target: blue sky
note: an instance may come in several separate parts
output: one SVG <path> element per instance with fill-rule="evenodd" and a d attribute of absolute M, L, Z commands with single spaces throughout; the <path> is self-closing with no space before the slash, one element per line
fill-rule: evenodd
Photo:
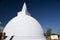
<path fill-rule="evenodd" d="M 42 27 L 45 32 L 48 28 L 52 28 L 53 32 L 58 33 L 60 33 L 59 29 L 60 31 L 60 1 L 58 0 L 0 0 L 0 20 L 3 24 L 5 26 L 12 18 L 16 16 L 18 11 L 21 11 L 24 1 L 26 2 L 27 6 L 28 12 L 30 12 L 30 13 L 34 18 L 38 20 Z"/>

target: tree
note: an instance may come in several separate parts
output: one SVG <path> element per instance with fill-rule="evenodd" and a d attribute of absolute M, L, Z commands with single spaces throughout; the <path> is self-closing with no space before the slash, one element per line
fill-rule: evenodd
<path fill-rule="evenodd" d="M 46 36 L 50 36 L 52 32 L 52 29 L 50 28 L 48 28 L 46 32 Z"/>
<path fill-rule="evenodd" d="M 47 39 L 47 40 L 51 40 L 50 36 L 52 32 L 52 29 L 50 28 L 48 28 L 45 34 Z"/>

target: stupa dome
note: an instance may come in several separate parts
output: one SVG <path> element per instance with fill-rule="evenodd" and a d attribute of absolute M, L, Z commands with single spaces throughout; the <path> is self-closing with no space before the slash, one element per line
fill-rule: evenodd
<path fill-rule="evenodd" d="M 26 6 L 25 2 L 22 9 L 23 10 L 17 13 L 19 14 L 8 22 L 8 23 L 4 29 L 3 33 L 4 32 L 5 32 L 7 37 L 6 40 L 8 40 L 13 36 L 14 36 L 12 40 L 45 40 L 44 34 L 40 24 L 38 21 L 28 14 L 26 7 Z"/>

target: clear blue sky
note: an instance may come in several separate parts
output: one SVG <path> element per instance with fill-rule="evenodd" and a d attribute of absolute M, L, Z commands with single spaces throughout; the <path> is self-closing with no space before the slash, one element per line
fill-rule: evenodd
<path fill-rule="evenodd" d="M 25 1 L 27 5 L 28 12 L 30 12 L 30 13 L 33 17 L 39 21 L 44 31 L 45 31 L 49 28 L 52 28 L 53 32 L 58 33 L 60 32 L 60 1 L 58 0 L 25 0 Z M 18 11 L 21 11 L 22 5 L 23 7 L 24 0 L 0 0 L 0 22 L 1 20 L 4 25 L 5 26 L 12 18 L 16 16 Z"/>

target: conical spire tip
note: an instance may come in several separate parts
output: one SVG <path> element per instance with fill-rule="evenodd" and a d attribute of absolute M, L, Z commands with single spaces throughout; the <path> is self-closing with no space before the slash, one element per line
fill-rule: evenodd
<path fill-rule="evenodd" d="M 24 14 L 25 15 L 30 15 L 28 11 L 27 13 L 27 9 L 25 1 L 22 8 L 22 9 L 19 13 L 18 11 L 18 15 Z"/>
<path fill-rule="evenodd" d="M 22 10 L 22 13 L 23 11 L 25 15 L 27 10 L 26 3 L 25 2 L 24 2 Z"/>

